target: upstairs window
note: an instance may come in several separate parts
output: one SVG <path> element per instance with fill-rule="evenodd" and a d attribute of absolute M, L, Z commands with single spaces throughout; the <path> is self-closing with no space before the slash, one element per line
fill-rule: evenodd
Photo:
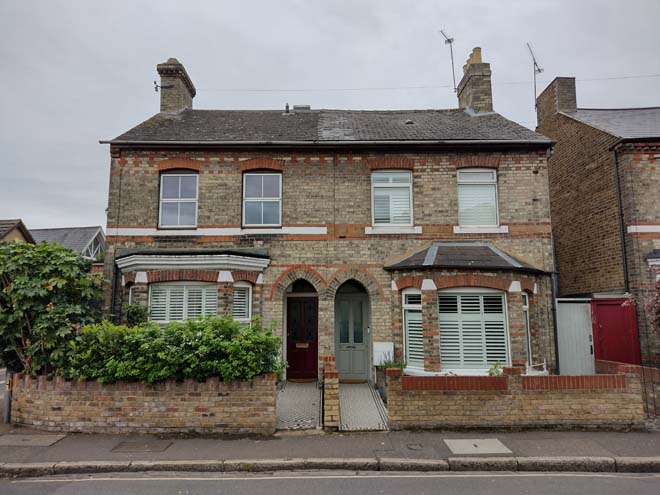
<path fill-rule="evenodd" d="M 184 283 L 173 282 L 169 283 L 157 283 L 150 286 L 149 308 L 151 321 L 164 324 L 174 321 L 182 321 L 192 318 L 197 318 L 205 316 L 217 316 L 218 293 L 217 284 L 207 283 L 194 283 L 190 282 Z"/>
<path fill-rule="evenodd" d="M 403 291 L 403 310 L 405 341 L 405 361 L 407 367 L 424 370 L 424 349 L 422 319 L 422 311 L 421 290 L 412 288 Z"/>
<path fill-rule="evenodd" d="M 160 201 L 160 214 L 159 227 L 197 227 L 198 182 L 198 178 L 197 174 L 161 174 Z"/>
<path fill-rule="evenodd" d="M 412 175 L 410 171 L 383 171 L 372 173 L 371 179 L 372 197 L 372 221 L 374 226 L 412 226 Z"/>
<path fill-rule="evenodd" d="M 246 173 L 243 177 L 243 225 L 260 227 L 267 226 L 272 226 L 279 227 L 281 223 L 282 185 L 282 177 L 280 173 Z"/>
<path fill-rule="evenodd" d="M 252 287 L 249 283 L 239 282 L 234 285 L 232 312 L 232 315 L 234 320 L 242 322 L 249 323 L 252 315 L 252 310 L 251 306 L 252 302 Z"/>
<path fill-rule="evenodd" d="M 488 169 L 465 169 L 458 171 L 458 187 L 459 221 L 460 226 L 489 227 L 499 226 L 497 188 L 497 171 Z"/>

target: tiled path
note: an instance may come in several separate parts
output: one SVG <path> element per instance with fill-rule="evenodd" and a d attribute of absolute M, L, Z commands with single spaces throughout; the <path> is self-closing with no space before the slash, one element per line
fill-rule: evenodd
<path fill-rule="evenodd" d="M 321 391 L 318 387 L 317 382 L 298 383 L 294 382 L 285 382 L 282 388 L 278 393 L 277 402 L 277 430 L 299 430 L 321 428 Z"/>
<path fill-rule="evenodd" d="M 363 431 L 388 430 L 388 421 L 386 409 L 378 393 L 370 383 L 352 384 L 340 383 L 340 430 L 345 431 Z"/>

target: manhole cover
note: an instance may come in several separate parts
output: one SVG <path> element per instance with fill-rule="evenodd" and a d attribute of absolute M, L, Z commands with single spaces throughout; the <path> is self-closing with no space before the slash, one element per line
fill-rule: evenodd
<path fill-rule="evenodd" d="M 112 452 L 164 452 L 172 443 L 171 441 L 161 440 L 154 440 L 156 441 L 132 442 L 121 442 L 112 449 Z"/>
<path fill-rule="evenodd" d="M 407 448 L 410 450 L 417 451 L 423 450 L 423 448 L 422 444 L 417 443 L 413 443 L 411 444 L 407 444 Z"/>
<path fill-rule="evenodd" d="M 66 437 L 66 435 L 40 435 L 10 434 L 6 435 L 0 436 L 0 447 L 43 447 L 52 445 L 62 439 Z"/>
<path fill-rule="evenodd" d="M 448 448 L 455 454 L 512 454 L 511 450 L 507 448 L 504 444 L 497 439 L 445 439 L 444 441 Z"/>

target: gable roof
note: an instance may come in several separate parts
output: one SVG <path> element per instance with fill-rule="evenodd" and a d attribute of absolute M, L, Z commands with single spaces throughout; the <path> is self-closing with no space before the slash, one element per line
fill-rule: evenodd
<path fill-rule="evenodd" d="M 102 226 L 91 226 L 89 227 L 55 228 L 51 229 L 36 229 L 30 230 L 37 244 L 38 243 L 47 242 L 59 244 L 81 254 L 100 230 L 102 232 Z"/>
<path fill-rule="evenodd" d="M 553 141 L 493 112 L 476 114 L 472 111 L 459 109 L 435 110 L 365 111 L 343 110 L 308 110 L 286 113 L 276 110 L 195 110 L 187 109 L 177 113 L 159 113 L 111 141 L 101 141 L 112 144 L 138 144 L 142 143 L 163 144 L 278 144 L 322 144 L 440 142 L 487 142 L 534 143 L 549 146 Z"/>
<path fill-rule="evenodd" d="M 544 273 L 543 271 L 533 266 L 518 260 L 500 249 L 490 242 L 486 241 L 466 241 L 462 242 L 434 242 L 420 250 L 398 261 L 385 266 L 385 270 L 426 269 L 435 269 L 440 268 L 455 269 L 499 270 Z"/>
<path fill-rule="evenodd" d="M 23 236 L 26 240 L 26 242 L 35 243 L 35 242 L 29 230 L 26 228 L 21 219 L 8 219 L 4 220 L 0 220 L 0 240 L 4 239 L 8 234 L 16 228 L 18 228 Z"/>
<path fill-rule="evenodd" d="M 646 108 L 610 109 L 578 109 L 574 112 L 565 112 L 565 114 L 573 118 L 623 139 L 660 138 L 660 107 L 650 107 Z"/>

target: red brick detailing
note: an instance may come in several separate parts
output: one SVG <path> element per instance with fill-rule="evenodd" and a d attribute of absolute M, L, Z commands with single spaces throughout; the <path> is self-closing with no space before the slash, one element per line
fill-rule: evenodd
<path fill-rule="evenodd" d="M 499 168 L 500 162 L 500 156 L 483 154 L 484 155 L 471 155 L 458 157 L 453 163 L 457 169 L 470 168 L 490 168 L 495 169 Z"/>
<path fill-rule="evenodd" d="M 218 271 L 194 270 L 165 270 L 161 271 L 155 271 L 147 272 L 147 277 L 148 283 L 178 281 L 192 281 L 213 282 L 217 282 L 218 276 Z"/>
<path fill-rule="evenodd" d="M 600 360 L 595 360 L 596 370 L 597 373 L 612 374 L 636 374 L 640 376 L 643 376 L 656 382 L 660 382 L 660 369 L 610 361 Z"/>
<path fill-rule="evenodd" d="M 123 274 L 123 277 L 124 285 L 128 285 L 130 283 L 134 283 L 135 281 L 136 273 L 134 272 L 130 272 Z"/>
<path fill-rule="evenodd" d="M 529 279 L 523 279 L 521 280 L 520 281 L 522 290 L 531 293 L 529 294 L 533 294 L 534 288 L 534 281 Z"/>
<path fill-rule="evenodd" d="M 257 283 L 257 279 L 259 275 L 259 272 L 241 270 L 232 271 L 232 276 L 235 282 L 244 281 L 252 283 L 253 285 Z"/>
<path fill-rule="evenodd" d="M 511 375 L 522 375 L 525 370 L 525 368 L 521 366 L 517 367 L 513 366 L 515 367 L 504 367 L 503 370 L 503 374 L 508 376 Z"/>
<path fill-rule="evenodd" d="M 402 377 L 402 390 L 508 390 L 508 381 L 506 377 L 498 376 L 499 377 L 481 376 L 472 377 L 470 376 L 426 376 L 422 377 L 408 376 Z"/>
<path fill-rule="evenodd" d="M 305 280 L 311 283 L 319 294 L 323 292 L 327 286 L 327 282 L 320 273 L 310 266 L 306 265 L 292 265 L 280 275 L 271 286 L 269 300 L 274 301 L 276 294 L 280 299 L 284 294 L 289 285 L 299 279 Z"/>
<path fill-rule="evenodd" d="M 284 170 L 284 160 L 267 158 L 261 157 L 263 158 L 256 158 L 245 160 L 240 162 L 240 168 L 242 172 L 253 170 L 271 170 L 280 171 L 280 172 Z"/>
<path fill-rule="evenodd" d="M 507 291 L 510 285 L 510 280 L 497 276 L 470 274 L 466 274 L 464 275 L 447 275 L 434 278 L 435 283 L 438 289 L 458 287 L 478 287 L 489 288 Z"/>
<path fill-rule="evenodd" d="M 198 172 L 200 171 L 200 162 L 196 160 L 188 159 L 176 158 L 168 159 L 158 162 L 158 170 L 161 171 L 180 169 L 194 170 Z"/>
<path fill-rule="evenodd" d="M 410 159 L 402 158 L 392 158 L 386 157 L 379 159 L 370 161 L 369 166 L 370 170 L 402 169 L 409 170 L 414 170 L 414 160 Z"/>
<path fill-rule="evenodd" d="M 354 268 L 346 268 L 338 271 L 332 276 L 327 285 L 328 296 L 332 297 L 343 283 L 349 280 L 354 280 L 362 284 L 373 300 L 378 300 L 382 299 L 382 289 L 376 279 L 369 272 Z"/>
<path fill-rule="evenodd" d="M 422 283 L 425 277 L 419 276 L 404 276 L 394 279 L 398 290 L 403 290 L 407 288 L 416 288 L 421 289 Z"/>
<path fill-rule="evenodd" d="M 617 389 L 622 389 L 626 387 L 625 376 L 621 375 L 550 375 L 546 376 L 522 376 L 523 390 L 543 390 L 566 389 L 602 389 L 606 388 Z"/>

